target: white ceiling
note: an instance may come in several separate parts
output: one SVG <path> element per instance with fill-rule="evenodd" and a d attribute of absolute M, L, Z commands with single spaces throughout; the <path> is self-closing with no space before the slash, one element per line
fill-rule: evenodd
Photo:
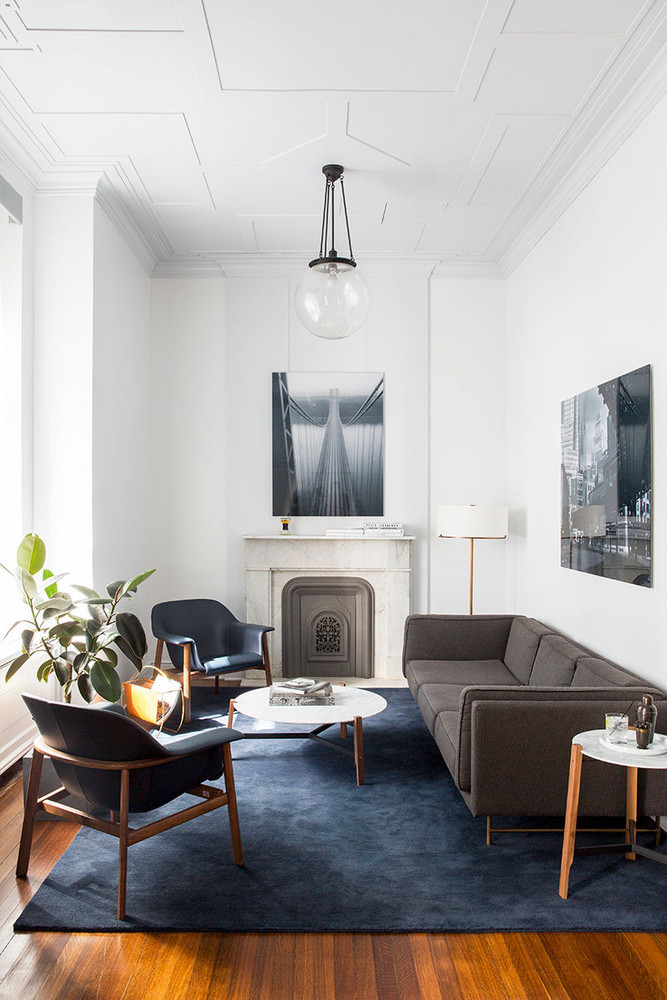
<path fill-rule="evenodd" d="M 667 0 L 342 0 L 329 6 L 304 0 L 6 0 L 0 8 L 0 134 L 4 149 L 40 191 L 95 188 L 151 264 L 185 266 L 270 255 L 309 259 L 318 248 L 325 162 L 343 163 L 354 251 L 359 262 L 377 257 L 452 262 L 509 270 L 562 209 L 663 91 L 667 24 Z"/>

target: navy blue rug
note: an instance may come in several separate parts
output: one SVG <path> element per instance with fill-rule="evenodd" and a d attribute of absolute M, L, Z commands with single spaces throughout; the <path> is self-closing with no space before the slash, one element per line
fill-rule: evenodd
<path fill-rule="evenodd" d="M 126 921 L 116 920 L 117 840 L 83 828 L 16 922 L 17 931 L 142 931 L 146 930 L 331 932 L 429 931 L 434 932 L 667 930 L 667 868 L 645 859 L 629 862 L 621 855 L 576 857 L 570 875 L 570 898 L 564 902 L 558 895 L 561 835 L 498 835 L 490 848 L 485 843 L 485 819 L 473 819 L 454 785 L 407 689 L 386 689 L 387 711 L 364 722 L 366 785 L 357 787 L 353 759 L 309 741 L 249 740 L 232 745 L 245 866 L 233 865 L 226 809 L 219 810 L 130 848 Z M 197 688 L 197 714 L 223 713 L 228 695 Z M 254 724 L 237 715 L 238 728 Z"/>

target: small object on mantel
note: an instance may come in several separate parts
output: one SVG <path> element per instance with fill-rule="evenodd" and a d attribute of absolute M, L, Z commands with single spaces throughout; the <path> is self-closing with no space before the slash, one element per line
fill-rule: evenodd
<path fill-rule="evenodd" d="M 365 522 L 363 530 L 366 537 L 403 537 L 404 533 L 403 523 L 398 522 Z"/>
<path fill-rule="evenodd" d="M 290 530 L 290 526 L 291 518 L 287 517 L 280 518 L 282 528 L 281 535 L 285 534 L 289 534 Z"/>

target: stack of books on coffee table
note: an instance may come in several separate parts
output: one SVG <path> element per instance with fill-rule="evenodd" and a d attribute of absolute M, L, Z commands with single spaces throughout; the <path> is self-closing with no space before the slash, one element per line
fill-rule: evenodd
<path fill-rule="evenodd" d="M 313 679 L 305 678 L 295 678 L 282 680 L 271 685 L 269 695 L 269 705 L 274 706 L 296 706 L 335 705 L 335 699 L 332 687 L 329 682 L 317 682 Z"/>

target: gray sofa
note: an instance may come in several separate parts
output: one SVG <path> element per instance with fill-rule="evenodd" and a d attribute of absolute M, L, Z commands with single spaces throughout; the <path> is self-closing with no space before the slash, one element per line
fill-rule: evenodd
<path fill-rule="evenodd" d="M 665 693 L 630 672 L 594 654 L 534 619 L 515 615 L 413 615 L 406 619 L 402 671 L 460 793 L 474 816 L 487 815 L 488 842 L 494 829 L 492 817 L 555 817 L 565 815 L 571 741 L 576 732 L 603 728 L 606 711 L 629 712 L 631 719 L 642 694 L 653 694 L 658 710 L 657 731 L 667 732 L 667 702 Z M 625 770 L 588 759 L 583 768 L 579 815 L 586 817 L 625 815 Z M 667 815 L 667 772 L 640 770 L 639 811 L 644 816 Z"/>

